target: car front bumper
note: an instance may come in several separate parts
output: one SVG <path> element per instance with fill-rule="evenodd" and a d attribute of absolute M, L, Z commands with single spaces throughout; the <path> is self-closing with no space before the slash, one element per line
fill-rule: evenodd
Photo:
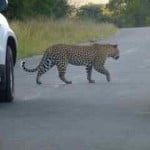
<path fill-rule="evenodd" d="M 6 70 L 5 65 L 0 65 L 0 89 L 5 89 L 6 85 Z"/>

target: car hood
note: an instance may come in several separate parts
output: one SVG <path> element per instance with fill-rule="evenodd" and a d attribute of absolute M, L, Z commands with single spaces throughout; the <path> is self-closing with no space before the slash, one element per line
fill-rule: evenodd
<path fill-rule="evenodd" d="M 3 25 L 6 27 L 9 27 L 7 20 L 0 12 L 0 26 Z"/>

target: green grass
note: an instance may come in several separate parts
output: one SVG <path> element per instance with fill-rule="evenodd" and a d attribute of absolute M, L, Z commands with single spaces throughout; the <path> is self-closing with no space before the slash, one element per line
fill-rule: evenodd
<path fill-rule="evenodd" d="M 76 44 L 86 42 L 90 40 L 101 39 L 106 38 L 113 34 L 117 31 L 117 29 L 114 25 L 106 23 L 98 24 L 99 23 L 90 22 L 66 20 L 62 20 L 56 21 L 45 18 L 41 19 L 31 19 L 21 22 L 23 21 L 13 21 L 11 22 L 11 26 L 15 32 L 17 36 L 19 45 L 19 51 L 18 49 L 19 58 L 22 58 L 31 56 L 43 53 L 45 49 L 54 44 L 62 43 L 69 44 Z"/>

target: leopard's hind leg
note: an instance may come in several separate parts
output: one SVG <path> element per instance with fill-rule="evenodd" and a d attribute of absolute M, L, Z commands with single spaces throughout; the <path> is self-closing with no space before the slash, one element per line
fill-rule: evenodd
<path fill-rule="evenodd" d="M 57 66 L 59 77 L 60 79 L 67 84 L 72 84 L 72 81 L 68 81 L 65 77 L 65 75 L 68 63 L 60 62 L 57 64 Z"/>
<path fill-rule="evenodd" d="M 87 79 L 89 82 L 90 83 L 96 83 L 94 82 L 96 81 L 91 79 L 92 73 L 92 65 L 87 65 L 89 66 L 86 66 L 87 75 Z"/>
<path fill-rule="evenodd" d="M 38 71 L 36 79 L 36 83 L 38 84 L 42 84 L 41 80 L 40 82 L 40 77 L 50 69 L 55 65 L 50 59 L 47 59 L 45 62 L 41 63 L 38 69 Z"/>

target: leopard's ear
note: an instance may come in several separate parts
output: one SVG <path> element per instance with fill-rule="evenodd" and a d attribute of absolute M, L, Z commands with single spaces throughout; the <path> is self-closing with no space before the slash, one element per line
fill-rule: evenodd
<path fill-rule="evenodd" d="M 114 44 L 113 47 L 116 48 L 118 47 L 118 44 Z"/>

